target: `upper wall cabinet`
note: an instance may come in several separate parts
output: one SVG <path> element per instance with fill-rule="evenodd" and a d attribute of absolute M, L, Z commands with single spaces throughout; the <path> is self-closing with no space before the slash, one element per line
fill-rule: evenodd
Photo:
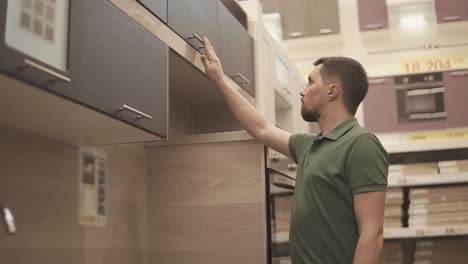
<path fill-rule="evenodd" d="M 367 31 L 371 30 L 384 29 L 388 28 L 388 18 L 387 5 L 385 0 L 358 0 L 358 7 L 359 23 L 360 31 Z"/>
<path fill-rule="evenodd" d="M 373 132 L 379 133 L 382 132 L 395 132 L 397 129 L 397 108 L 396 95 L 394 85 L 394 80 L 391 76 L 386 78 L 372 79 L 369 80 L 369 89 L 368 94 L 364 100 L 363 104 L 364 116 L 364 122 L 366 127 Z"/>
<path fill-rule="evenodd" d="M 452 22 L 459 21 L 468 20 L 468 0 L 435 0 L 435 6 L 437 18 L 437 22 L 440 23 Z"/>
<path fill-rule="evenodd" d="M 310 36 L 316 36 L 332 34 L 336 34 L 340 33 L 340 24 L 339 15 L 338 0 L 315 0 L 307 2 L 309 3 L 307 8 L 308 26 Z"/>
<path fill-rule="evenodd" d="M 340 32 L 340 27 L 338 1 L 336 0 L 299 0 L 292 4 L 287 1 L 280 1 L 279 4 L 283 34 L 283 39 L 288 39 L 301 37 L 327 35 L 330 34 L 336 34 Z"/>
<path fill-rule="evenodd" d="M 82 0 L 72 2 L 71 14 L 72 18 L 71 29 L 72 34 L 70 39 L 73 44 L 70 53 L 70 62 L 73 69 L 73 88 L 69 95 L 75 100 L 130 124 L 139 127 L 163 137 L 167 136 L 168 110 L 168 46 L 123 12 L 108 0 Z"/>
<path fill-rule="evenodd" d="M 167 24 L 167 10 L 168 0 L 137 0 L 150 11 L 154 14 L 162 21 Z"/>
<path fill-rule="evenodd" d="M 203 47 L 202 38 L 205 36 L 209 38 L 215 50 L 218 50 L 218 0 L 199 0 L 195 1 L 179 0 L 168 0 L 168 23 L 169 27 L 196 49 L 200 51 Z"/>
<path fill-rule="evenodd" d="M 254 72 L 254 67 L 253 60 L 254 56 L 253 51 L 253 41 L 249 34 L 245 29 L 227 9 L 222 3 L 219 3 L 218 9 L 219 29 L 219 54 L 220 58 L 223 63 L 223 69 L 228 76 L 229 76 L 245 90 L 251 95 L 255 97 Z"/>
<path fill-rule="evenodd" d="M 0 71 L 6 73 L 24 81 L 61 95 L 65 94 L 70 90 L 71 72 L 69 66 L 68 49 L 69 1 L 29 1 L 9 0 L 0 2 Z"/>
<path fill-rule="evenodd" d="M 468 126 L 468 120 L 465 109 L 466 109 L 466 101 L 468 97 L 468 69 L 463 71 L 459 71 L 445 72 L 444 75 L 445 97 L 445 103 L 447 114 L 447 123 L 448 127 L 464 127 Z"/>

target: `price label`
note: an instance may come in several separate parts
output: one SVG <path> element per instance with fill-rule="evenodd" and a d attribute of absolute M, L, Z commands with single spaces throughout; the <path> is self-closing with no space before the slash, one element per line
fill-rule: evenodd
<path fill-rule="evenodd" d="M 432 71 L 436 71 L 465 68 L 468 67 L 468 56 L 461 54 L 451 54 L 453 55 L 430 56 L 424 57 L 404 58 L 400 60 L 400 73 L 411 73 Z"/>

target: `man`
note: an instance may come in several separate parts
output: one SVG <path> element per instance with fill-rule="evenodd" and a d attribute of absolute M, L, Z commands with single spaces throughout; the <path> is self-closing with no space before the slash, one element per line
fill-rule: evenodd
<path fill-rule="evenodd" d="M 330 264 L 335 263 L 378 264 L 383 243 L 383 223 L 388 166 L 388 155 L 376 137 L 358 124 L 354 116 L 358 106 L 364 98 L 368 89 L 367 75 L 362 66 L 355 60 L 343 57 L 322 58 L 314 63 L 315 67 L 308 77 L 308 84 L 301 93 L 301 113 L 304 120 L 310 122 L 317 122 L 322 132 L 318 135 L 300 134 L 291 134 L 270 124 L 225 80 L 220 61 L 208 39 L 204 37 L 205 55 L 201 57 L 208 77 L 216 83 L 223 95 L 226 103 L 241 125 L 256 139 L 275 150 L 295 160 L 298 165 L 290 228 L 290 253 L 293 264 Z"/>

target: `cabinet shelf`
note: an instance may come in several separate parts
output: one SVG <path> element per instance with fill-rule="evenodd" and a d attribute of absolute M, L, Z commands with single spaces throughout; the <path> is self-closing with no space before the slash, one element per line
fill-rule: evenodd
<path fill-rule="evenodd" d="M 447 184 L 464 183 L 468 183 L 468 173 L 457 173 L 453 174 L 433 174 L 413 176 L 408 176 L 400 178 L 395 178 L 393 179 L 389 178 L 388 183 L 388 187 L 397 187 L 434 185 Z"/>
<path fill-rule="evenodd" d="M 455 236 L 468 235 L 468 226 L 464 225 L 465 226 L 446 226 L 440 227 L 418 228 L 390 228 L 384 230 L 384 239 L 398 239 L 419 238 L 442 237 L 450 237 Z"/>
<path fill-rule="evenodd" d="M 463 226 L 445 226 L 441 227 L 419 228 L 389 228 L 384 230 L 384 239 L 404 239 L 419 238 L 442 237 L 448 237 L 468 235 L 468 224 Z M 279 232 L 272 235 L 272 243 L 287 243 L 289 240 L 289 232 Z"/>

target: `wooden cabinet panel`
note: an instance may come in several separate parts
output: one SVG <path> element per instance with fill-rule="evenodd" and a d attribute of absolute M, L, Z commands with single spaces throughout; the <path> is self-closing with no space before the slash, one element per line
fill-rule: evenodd
<path fill-rule="evenodd" d="M 292 4 L 288 1 L 279 1 L 279 5 L 281 17 L 283 39 L 288 39 L 305 36 L 308 34 L 307 23 L 307 19 L 304 19 L 309 16 L 307 6 L 306 0 L 296 0 L 294 4 Z"/>
<path fill-rule="evenodd" d="M 249 34 L 244 28 L 231 14 L 222 3 L 219 3 L 218 9 L 219 29 L 219 54 L 220 58 L 223 63 L 223 69 L 228 76 L 229 76 L 249 93 L 250 95 L 255 96 L 254 69 L 254 64 L 253 41 Z"/>
<path fill-rule="evenodd" d="M 438 23 L 454 22 L 459 21 L 468 20 L 467 0 L 435 0 L 435 4 L 437 20 Z"/>
<path fill-rule="evenodd" d="M 194 35 L 195 34 L 202 38 L 205 36 L 209 38 L 215 50 L 218 50 L 218 0 L 199 0 L 195 1 L 177 0 L 168 0 L 168 23 L 169 27 L 196 49 L 200 50 L 202 43 L 195 38 Z"/>
<path fill-rule="evenodd" d="M 358 5 L 359 23 L 360 31 L 365 31 L 388 28 L 388 18 L 387 5 L 385 0 L 358 0 Z"/>
<path fill-rule="evenodd" d="M 139 2 L 154 14 L 162 21 L 166 23 L 167 23 L 167 10 L 168 0 L 138 0 L 138 2 Z"/>
<path fill-rule="evenodd" d="M 71 41 L 74 45 L 71 49 L 71 66 L 74 70 L 74 78 L 72 95 L 73 99 L 128 123 L 163 137 L 167 136 L 168 92 L 168 46 L 107 0 L 85 0 L 83 1 L 72 1 L 72 8 Z M 118 110 L 125 105 L 131 107 L 152 117 L 152 119 L 140 118 L 138 113 Z"/>
<path fill-rule="evenodd" d="M 373 79 L 369 80 L 369 90 L 367 95 L 363 102 L 364 106 L 364 119 L 365 127 L 374 132 L 393 132 L 397 130 L 397 110 L 396 93 L 394 87 L 394 79 L 390 77 L 389 78 Z"/>
<path fill-rule="evenodd" d="M 468 71 L 458 71 L 446 72 L 444 73 L 445 97 L 445 106 L 447 114 L 447 123 L 448 127 L 461 127 L 468 126 L 468 118 L 466 114 L 466 105 L 468 97 Z"/>
<path fill-rule="evenodd" d="M 308 35 L 313 36 L 325 35 L 332 34 L 336 34 L 340 32 L 340 24 L 338 4 L 338 0 L 314 0 L 308 2 L 308 12 L 307 17 L 311 19 L 308 20 L 308 27 L 307 25 L 309 31 Z"/>

